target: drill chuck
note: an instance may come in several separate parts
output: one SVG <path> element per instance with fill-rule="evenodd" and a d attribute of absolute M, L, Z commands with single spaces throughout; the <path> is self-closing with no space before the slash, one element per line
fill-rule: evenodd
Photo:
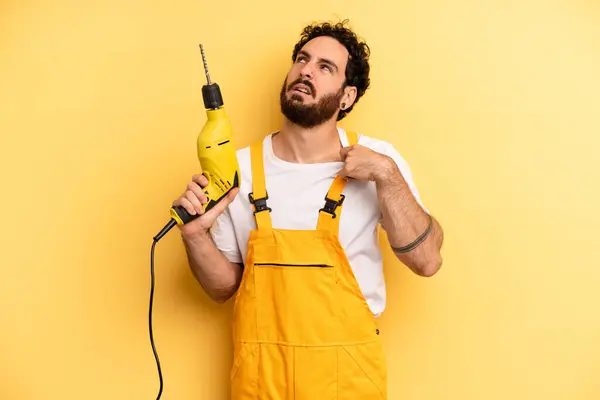
<path fill-rule="evenodd" d="M 219 86 L 215 82 L 211 84 L 207 84 L 202 87 L 202 93 L 205 109 L 217 109 L 223 106 L 224 104 L 221 92 Z"/>

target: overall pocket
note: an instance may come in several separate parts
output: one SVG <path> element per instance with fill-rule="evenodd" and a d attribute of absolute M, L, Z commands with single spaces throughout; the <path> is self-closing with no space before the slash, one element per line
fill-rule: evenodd
<path fill-rule="evenodd" d="M 336 295 L 337 289 L 338 272 L 336 267 L 325 262 L 304 263 L 284 260 L 272 261 L 263 260 L 254 264 L 255 289 L 257 313 L 256 317 L 259 340 L 276 343 L 282 343 L 294 345 L 315 344 L 325 344 L 333 342 L 339 338 L 339 320 Z"/>

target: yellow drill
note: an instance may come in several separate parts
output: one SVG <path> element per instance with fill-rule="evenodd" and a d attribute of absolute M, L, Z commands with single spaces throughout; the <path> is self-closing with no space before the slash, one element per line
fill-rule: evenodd
<path fill-rule="evenodd" d="M 203 46 L 199 44 L 203 61 L 207 84 L 202 87 L 203 100 L 207 115 L 207 120 L 197 139 L 197 154 L 203 174 L 208 180 L 208 184 L 203 190 L 208 200 L 203 206 L 205 213 L 215 205 L 234 188 L 239 186 L 239 167 L 234 145 L 230 120 L 225 110 L 222 95 L 218 84 L 211 82 Z M 181 205 L 170 209 L 171 220 L 167 224 L 154 238 L 156 242 L 177 224 L 182 225 L 200 216 L 199 214 L 190 215 Z"/>
<path fill-rule="evenodd" d="M 208 179 L 208 185 L 203 190 L 208 200 L 203 206 L 205 212 L 213 207 L 234 188 L 240 186 L 239 167 L 233 140 L 230 120 L 225 111 L 219 85 L 211 83 L 203 47 L 200 43 L 200 49 L 202 56 L 207 82 L 202 88 L 202 94 L 208 119 L 197 138 L 197 153 L 203 175 Z M 199 213 L 192 216 L 184 208 L 180 207 L 172 207 L 170 211 L 171 219 L 165 226 L 154 238 L 151 251 L 151 282 L 149 316 L 149 326 L 150 340 L 157 365 L 159 377 L 159 392 L 157 396 L 157 400 L 161 398 L 163 390 L 163 381 L 161 365 L 155 345 L 152 324 L 152 315 L 155 281 L 154 276 L 154 250 L 157 243 L 173 226 L 184 224 L 198 217 Z"/>

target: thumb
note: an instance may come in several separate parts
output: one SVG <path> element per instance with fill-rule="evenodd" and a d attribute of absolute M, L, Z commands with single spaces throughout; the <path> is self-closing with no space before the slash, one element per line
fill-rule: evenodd
<path fill-rule="evenodd" d="M 236 188 L 231 189 L 229 193 L 219 202 L 218 206 L 222 208 L 221 211 L 225 211 L 224 210 L 229 204 L 233 202 L 233 201 L 236 197 L 239 191 L 239 187 L 234 187 Z"/>
<path fill-rule="evenodd" d="M 238 187 L 231 189 L 229 193 L 224 197 L 210 210 L 205 214 L 213 216 L 214 213 L 214 219 L 223 212 L 226 208 L 236 197 L 239 191 Z"/>
<path fill-rule="evenodd" d="M 348 147 L 343 147 L 340 151 L 340 155 L 343 162 L 347 156 L 348 152 L 352 149 L 353 146 L 346 146 Z"/>

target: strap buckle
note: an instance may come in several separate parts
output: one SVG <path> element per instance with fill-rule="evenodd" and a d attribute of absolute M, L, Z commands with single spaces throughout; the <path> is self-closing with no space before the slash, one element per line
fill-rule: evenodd
<path fill-rule="evenodd" d="M 266 201 L 269 197 L 267 192 L 266 197 L 255 199 L 254 200 L 253 193 L 254 192 L 249 192 L 248 196 L 250 203 L 254 205 L 255 209 L 254 214 L 264 211 L 272 211 L 272 209 L 267 206 L 267 203 Z"/>
<path fill-rule="evenodd" d="M 336 218 L 337 216 L 335 212 L 338 206 L 341 206 L 344 201 L 346 195 L 340 194 L 340 200 L 338 201 L 333 200 L 325 196 L 325 200 L 326 202 L 324 207 L 319 210 L 328 213 L 332 215 L 332 218 Z"/>

